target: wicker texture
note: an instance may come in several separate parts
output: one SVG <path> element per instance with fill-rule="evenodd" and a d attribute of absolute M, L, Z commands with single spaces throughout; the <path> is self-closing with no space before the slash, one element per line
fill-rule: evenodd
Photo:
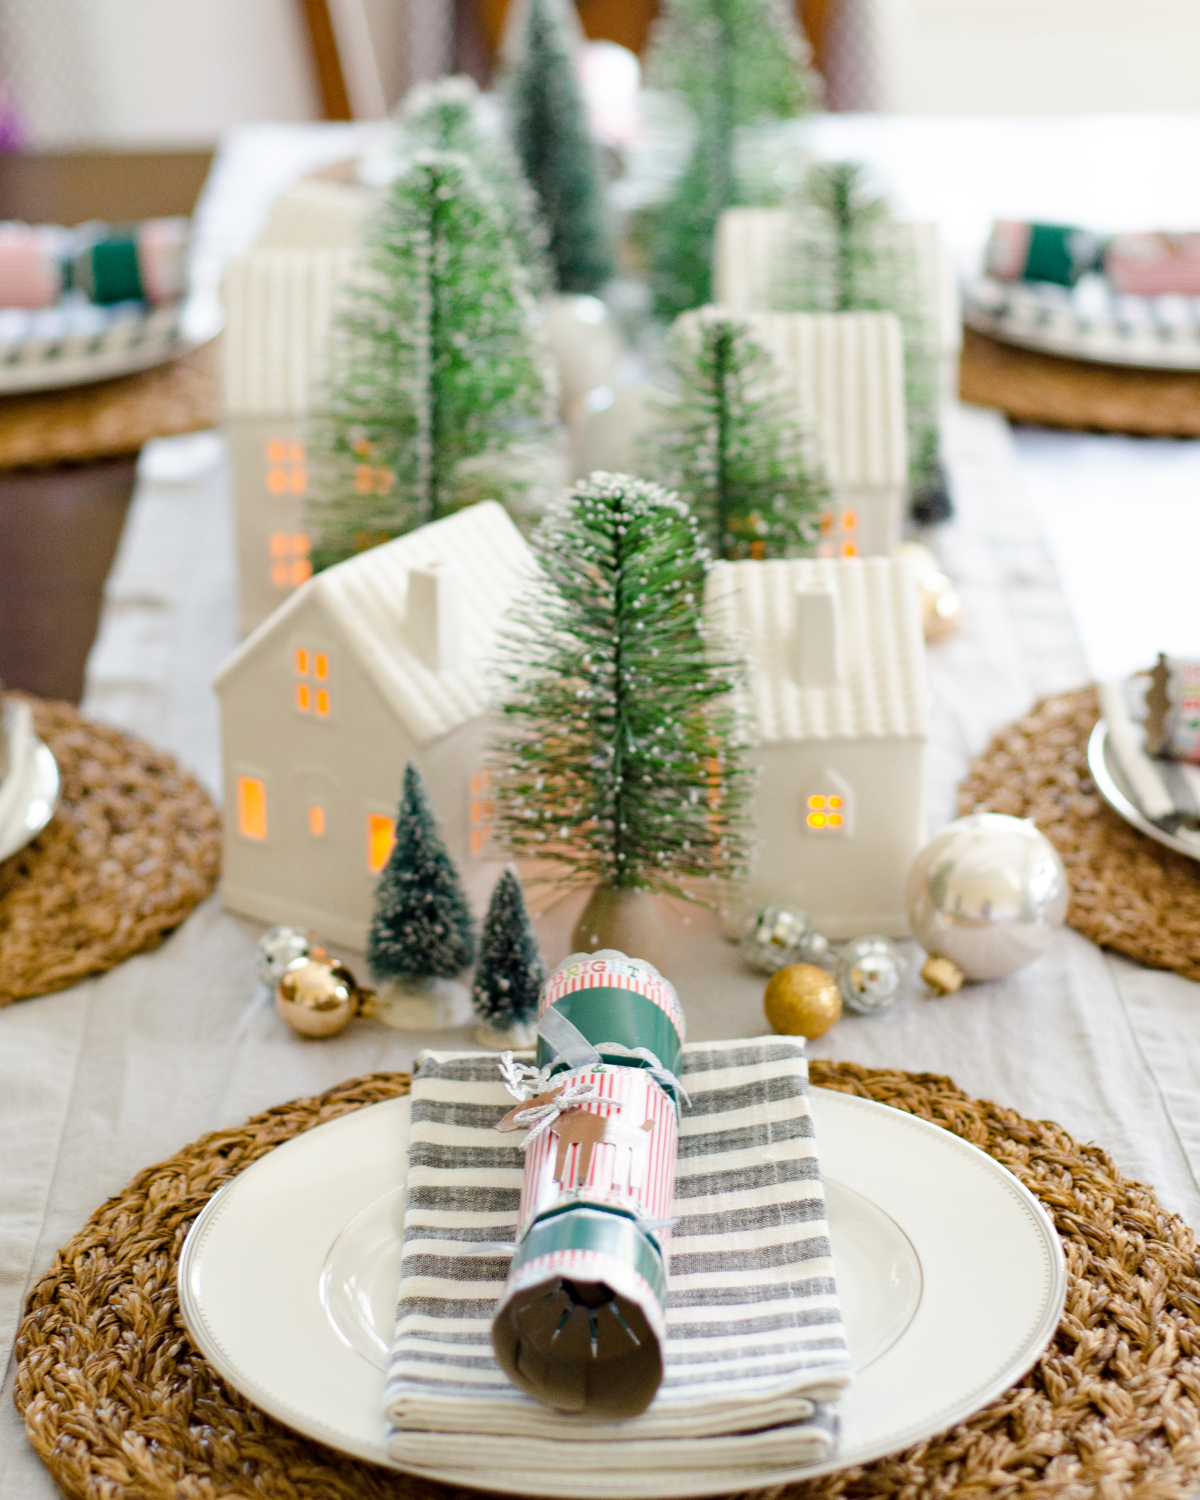
<path fill-rule="evenodd" d="M 151 439 L 209 429 L 218 423 L 215 343 L 210 342 L 177 359 L 138 373 L 109 380 L 49 391 L 0 397 L 0 469 L 83 461 L 134 453 Z"/>
<path fill-rule="evenodd" d="M 1087 771 L 1087 741 L 1100 715 L 1095 692 L 1091 688 L 1042 700 L 1027 716 L 1000 732 L 975 762 L 959 793 L 960 812 L 990 811 L 1032 818 L 1061 854 L 1071 883 L 1067 921 L 1090 939 L 1153 968 L 1170 969 L 1190 979 L 1200 980 L 1200 864 L 1159 844 L 1127 824 L 1102 801 Z"/>
<path fill-rule="evenodd" d="M 169 756 L 102 724 L 86 720 L 71 705 L 31 699 L 36 731 L 56 755 L 61 779 L 61 798 L 55 816 L 36 839 L 0 866 L 0 1004 L 61 989 L 159 944 L 215 887 L 220 865 L 220 816 L 205 790 Z"/>
<path fill-rule="evenodd" d="M 805 1499 L 979 1500 L 1022 1495 L 1044 1500 L 1184 1500 L 1200 1477 L 1200 1295 L 1195 1239 L 1184 1223 L 1163 1211 L 1151 1189 L 1125 1180 L 1102 1150 L 1073 1141 L 1062 1129 L 968 1097 L 943 1078 L 814 1061 L 813 1082 L 899 1107 L 948 1129 L 985 1150 L 1015 1173 L 1044 1203 L 1064 1241 L 1070 1277 L 1066 1311 L 1054 1341 L 1029 1375 L 975 1418 L 897 1457 L 788 1488 Z M 225 1387 L 187 1340 L 178 1312 L 175 1279 L 178 1257 L 188 1228 L 212 1193 L 275 1145 L 338 1114 L 408 1092 L 407 1076 L 376 1074 L 271 1110 L 240 1128 L 211 1134 L 140 1176 L 99 1209 L 33 1290 L 18 1338 L 15 1398 L 31 1440 L 67 1495 L 95 1500 L 205 1500 L 241 1496 L 265 1500 L 382 1500 L 467 1493 L 351 1460 L 285 1429 Z"/>
<path fill-rule="evenodd" d="M 960 361 L 959 395 L 963 401 L 999 409 L 1016 421 L 1074 430 L 1180 437 L 1200 437 L 1200 372 L 1134 368 L 1060 357 L 1002 342 L 966 327 Z"/>

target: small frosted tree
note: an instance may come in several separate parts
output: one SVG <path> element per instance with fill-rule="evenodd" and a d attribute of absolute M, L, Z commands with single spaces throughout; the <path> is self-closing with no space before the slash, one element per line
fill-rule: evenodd
<path fill-rule="evenodd" d="M 648 214 L 649 277 L 657 315 L 667 318 L 710 301 L 713 249 L 717 222 L 723 210 L 745 202 L 746 184 L 740 179 L 736 157 L 737 132 L 744 127 L 796 116 L 814 107 L 820 95 L 820 80 L 808 67 L 808 46 L 786 0 L 668 0 L 663 16 L 654 27 L 647 63 L 648 84 L 654 88 L 673 92 L 686 104 L 696 126 L 693 151 L 671 197 Z"/>
<path fill-rule="evenodd" d="M 910 496 L 915 517 L 923 521 L 943 520 L 952 512 L 940 455 L 938 410 L 939 396 L 937 331 L 922 295 L 914 247 L 890 213 L 885 200 L 871 192 L 865 168 L 854 162 L 819 163 L 809 169 L 798 198 L 781 264 L 772 289 L 773 306 L 799 311 L 891 311 L 899 317 L 903 332 Z"/>
<path fill-rule="evenodd" d="M 511 865 L 504 870 L 494 887 L 483 926 L 473 989 L 474 1010 L 480 1020 L 499 1032 L 532 1023 L 536 1018 L 540 989 L 546 971 L 526 908 L 521 882 Z"/>
<path fill-rule="evenodd" d="M 496 110 L 490 115 L 474 79 L 461 74 L 415 85 L 404 98 L 396 117 L 396 152 L 401 161 L 422 150 L 461 154 L 473 164 L 481 180 L 490 188 L 520 262 L 526 268 L 532 293 L 541 296 L 549 286 L 550 274 L 547 259 L 547 234 L 539 215 L 538 203 Z"/>
<path fill-rule="evenodd" d="M 472 964 L 475 950 L 474 923 L 456 869 L 446 849 L 418 768 L 411 761 L 406 767 L 395 829 L 395 842 L 378 883 L 367 945 L 367 963 L 377 981 L 403 983 L 437 978 L 452 979 Z"/>
<path fill-rule="evenodd" d="M 315 402 L 310 437 L 313 483 L 307 516 L 314 535 L 314 566 L 322 567 L 452 512 L 468 498 L 478 499 L 480 470 L 515 450 L 536 454 L 549 444 L 551 432 L 551 379 L 535 327 L 534 301 L 496 201 L 465 156 L 419 151 L 389 188 L 366 242 L 363 270 L 353 280 L 331 335 L 328 377 Z M 511 472 L 495 493 L 519 519 L 526 519 L 523 484 Z M 470 475 L 469 497 L 463 495 L 464 468 Z"/>
<path fill-rule="evenodd" d="M 751 788 L 741 731 L 729 694 L 742 685 L 742 667 L 709 633 L 701 614 L 709 552 L 687 503 L 653 482 L 599 472 L 577 484 L 545 521 L 533 540 L 543 576 L 510 615 L 501 673 L 506 695 L 494 755 L 498 828 L 515 853 L 553 861 L 553 878 L 561 889 L 595 885 L 618 891 L 640 890 L 697 899 L 697 883 L 737 880 L 747 864 L 746 807 Z"/>
<path fill-rule="evenodd" d="M 549 236 L 548 250 L 556 289 L 563 293 L 595 293 L 610 279 L 615 268 L 603 178 L 573 53 L 571 29 L 563 9 L 568 0 L 528 0 L 524 18 L 525 26 L 505 82 L 506 105 L 514 148 L 540 205 Z"/>
<path fill-rule="evenodd" d="M 645 444 L 647 470 L 688 499 L 711 552 L 725 559 L 788 557 L 811 551 L 819 512 L 830 504 L 829 490 L 781 385 L 779 368 L 745 324 L 712 308 L 680 318 L 668 344 L 667 359 L 676 386 L 671 400 L 659 401 Z"/>

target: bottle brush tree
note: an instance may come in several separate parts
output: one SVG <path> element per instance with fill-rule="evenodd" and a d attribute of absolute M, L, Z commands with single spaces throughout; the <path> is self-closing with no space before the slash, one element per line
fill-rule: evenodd
<path fill-rule="evenodd" d="M 672 195 L 650 212 L 647 233 L 650 282 L 658 315 L 667 318 L 710 301 L 713 248 L 717 221 L 725 209 L 746 201 L 736 161 L 736 139 L 739 128 L 795 116 L 813 108 L 820 95 L 820 81 L 808 66 L 808 46 L 786 0 L 669 0 L 654 29 L 647 62 L 647 81 L 652 88 L 673 92 L 688 108 L 696 127 L 693 151 Z"/>
<path fill-rule="evenodd" d="M 483 926 L 473 988 L 474 1009 L 480 1021 L 500 1032 L 531 1023 L 536 1019 L 539 996 L 545 970 L 525 904 L 521 882 L 514 868 L 509 865 L 501 874 L 493 890 Z"/>
<path fill-rule="evenodd" d="M 683 500 L 649 481 L 599 473 L 576 485 L 545 521 L 533 541 L 542 576 L 510 615 L 500 674 L 506 699 L 494 754 L 498 829 L 515 854 L 551 860 L 548 876 L 564 889 L 588 886 L 698 898 L 704 883 L 737 880 L 748 860 L 746 813 L 751 787 L 740 724 L 730 694 L 742 685 L 742 666 L 709 632 L 701 612 L 709 554 L 698 523 Z"/>
<path fill-rule="evenodd" d="M 570 0 L 528 0 L 524 30 L 505 82 L 506 105 L 514 147 L 538 201 L 548 234 L 548 251 L 556 289 L 563 293 L 595 293 L 612 277 L 614 266 L 611 233 L 602 172 L 573 53 L 572 36 L 563 7 Z"/>
<path fill-rule="evenodd" d="M 474 166 L 481 181 L 490 188 L 521 264 L 526 268 L 532 293 L 540 297 L 549 287 L 546 230 L 540 218 L 537 201 L 496 110 L 490 115 L 474 79 L 460 74 L 413 86 L 405 97 L 396 116 L 396 153 L 401 163 L 418 151 L 450 152 L 465 156 Z"/>
<path fill-rule="evenodd" d="M 799 555 L 812 551 L 819 512 L 830 505 L 830 491 L 781 384 L 781 372 L 746 324 L 711 307 L 679 319 L 668 343 L 667 360 L 675 388 L 670 400 L 659 401 L 645 445 L 647 470 L 688 500 L 710 550 L 722 559 L 771 558 Z"/>
<path fill-rule="evenodd" d="M 437 978 L 452 979 L 472 964 L 475 950 L 474 924 L 458 874 L 446 849 L 419 770 L 411 761 L 405 768 L 402 793 L 395 826 L 395 842 L 378 883 L 367 945 L 368 966 L 377 981 L 403 983 Z"/>
<path fill-rule="evenodd" d="M 948 518 L 951 506 L 941 462 L 938 413 L 939 395 L 937 330 L 921 289 L 914 246 L 890 214 L 885 200 L 870 191 L 865 169 L 854 161 L 814 164 L 804 181 L 772 297 L 774 306 L 799 311 L 892 311 L 899 318 L 903 332 L 910 494 L 914 515 L 922 522 Z"/>
<path fill-rule="evenodd" d="M 551 379 L 535 324 L 534 300 L 496 200 L 465 156 L 419 151 L 390 186 L 366 242 L 362 272 L 354 277 L 331 334 L 328 377 L 315 402 L 310 437 L 313 483 L 308 519 L 314 535 L 314 566 L 322 567 L 450 513 L 463 503 L 489 494 L 479 475 L 493 458 L 503 477 L 491 492 L 523 520 L 534 481 L 505 459 L 530 454 L 530 475 L 551 440 Z"/>

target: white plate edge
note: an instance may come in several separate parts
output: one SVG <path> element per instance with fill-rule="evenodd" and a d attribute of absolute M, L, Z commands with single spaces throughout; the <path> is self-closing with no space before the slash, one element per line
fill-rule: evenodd
<path fill-rule="evenodd" d="M 1102 717 L 1093 728 L 1089 736 L 1086 759 L 1089 774 L 1107 805 L 1131 826 L 1160 844 L 1195 861 L 1200 861 L 1200 855 L 1195 848 L 1178 839 L 1149 820 L 1144 814 L 1120 789 L 1108 768 L 1106 754 L 1108 735 L 1106 721 Z"/>

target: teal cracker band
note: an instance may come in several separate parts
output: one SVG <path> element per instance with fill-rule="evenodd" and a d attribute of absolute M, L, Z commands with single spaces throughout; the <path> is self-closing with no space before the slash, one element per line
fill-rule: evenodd
<path fill-rule="evenodd" d="M 572 991 L 559 997 L 553 1007 L 566 1017 L 603 1054 L 603 1043 L 612 1042 L 631 1048 L 644 1047 L 654 1054 L 671 1073 L 678 1074 L 683 1041 L 667 1013 L 645 996 L 634 990 L 607 986 L 597 986 Z M 544 1039 L 538 1037 L 537 1064 L 545 1067 L 551 1060 L 551 1052 Z M 614 1055 L 607 1060 L 618 1066 L 643 1066 L 640 1060 Z"/>
<path fill-rule="evenodd" d="M 512 1263 L 510 1276 L 529 1261 L 555 1252 L 580 1250 L 606 1254 L 634 1268 L 650 1286 L 660 1303 L 666 1302 L 667 1279 L 661 1253 L 650 1236 L 639 1229 L 629 1216 L 590 1206 L 579 1206 L 551 1212 L 533 1224 L 519 1245 Z"/>

